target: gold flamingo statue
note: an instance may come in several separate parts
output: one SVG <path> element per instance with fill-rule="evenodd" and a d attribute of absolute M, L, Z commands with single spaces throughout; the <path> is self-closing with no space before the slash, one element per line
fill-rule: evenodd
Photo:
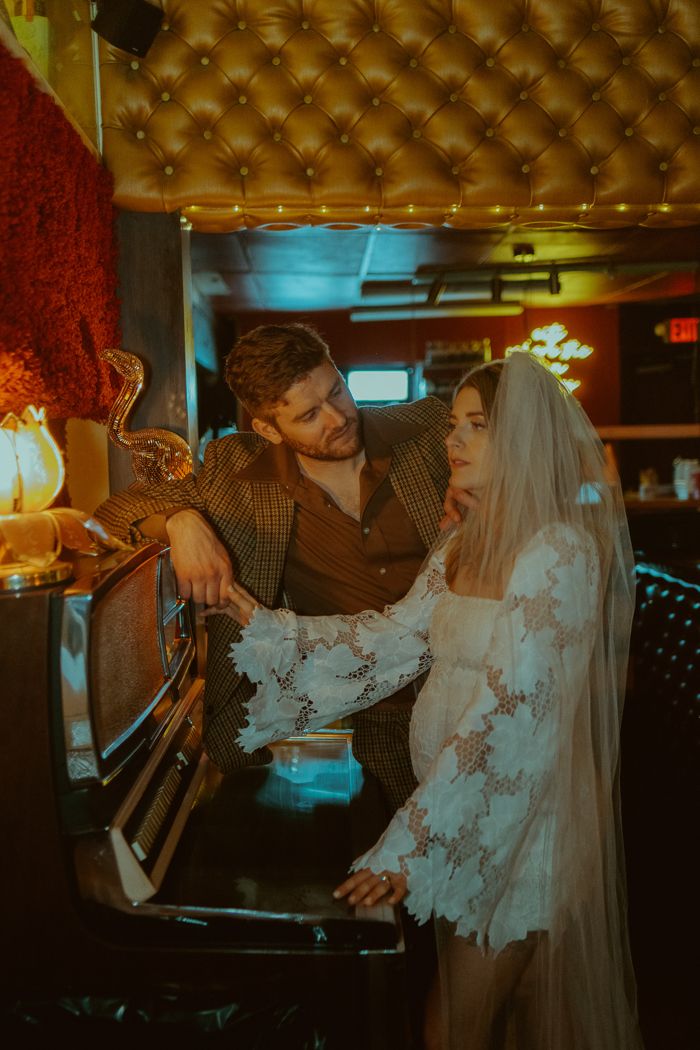
<path fill-rule="evenodd" d="M 127 429 L 128 419 L 144 385 L 144 365 L 136 355 L 120 349 L 104 349 L 99 356 L 105 360 L 125 379 L 110 411 L 107 424 L 109 436 L 113 443 L 129 451 L 132 458 L 132 467 L 137 483 L 142 485 L 182 478 L 192 471 L 193 459 L 190 447 L 184 439 L 172 431 L 158 428 L 146 428 L 133 432 Z"/>

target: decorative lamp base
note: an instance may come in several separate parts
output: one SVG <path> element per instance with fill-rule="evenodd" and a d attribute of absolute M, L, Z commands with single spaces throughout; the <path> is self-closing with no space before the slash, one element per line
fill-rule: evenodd
<path fill-rule="evenodd" d="M 24 563 L 13 563 L 0 566 L 0 590 L 11 591 L 17 591 L 35 587 L 53 585 L 68 579 L 73 575 L 72 567 L 68 562 L 54 561 L 51 565 L 45 568 L 40 568 Z"/>

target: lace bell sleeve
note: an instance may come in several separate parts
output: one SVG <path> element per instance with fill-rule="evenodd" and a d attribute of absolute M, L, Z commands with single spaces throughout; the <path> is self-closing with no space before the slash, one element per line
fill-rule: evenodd
<path fill-rule="evenodd" d="M 457 934 L 476 934 L 478 943 L 497 949 L 543 923 L 536 898 L 528 914 L 527 894 L 540 899 L 547 894 L 539 881 L 547 866 L 547 842 L 551 844 L 552 774 L 565 741 L 572 736 L 573 713 L 586 682 L 598 606 L 599 572 L 593 544 L 569 527 L 555 525 L 539 534 L 518 559 L 497 614 L 484 666 L 472 684 L 455 731 L 445 740 L 428 773 L 404 807 L 398 811 L 376 846 L 354 862 L 353 869 L 401 871 L 408 881 L 407 907 L 423 923 L 433 914 L 455 923 Z M 525 909 L 507 905 L 510 892 L 519 883 L 524 888 Z"/>
<path fill-rule="evenodd" d="M 229 651 L 238 671 L 258 685 L 247 705 L 248 721 L 237 739 L 246 753 L 273 741 L 322 728 L 331 722 L 376 703 L 426 671 L 431 663 L 428 634 L 432 608 L 445 587 L 442 554 L 435 554 L 403 600 L 379 612 L 368 611 L 357 614 L 319 617 L 298 616 L 291 610 L 258 608 L 239 640 Z"/>

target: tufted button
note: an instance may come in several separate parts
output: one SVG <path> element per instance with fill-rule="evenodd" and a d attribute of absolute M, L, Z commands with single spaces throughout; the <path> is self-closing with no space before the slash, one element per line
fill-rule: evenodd
<path fill-rule="evenodd" d="M 239 20 L 237 24 L 237 28 L 240 30 L 243 30 L 247 28 L 247 23 L 243 20 Z"/>
<path fill-rule="evenodd" d="M 247 96 L 243 95 L 240 95 L 238 99 L 239 104 L 244 106 L 247 102 Z"/>
<path fill-rule="evenodd" d="M 448 32 L 451 34 L 455 34 L 457 31 L 457 26 L 453 24 L 452 24 L 448 26 Z"/>
<path fill-rule="evenodd" d="M 594 22 L 591 26 L 591 31 L 596 32 L 600 31 L 600 25 L 598 22 Z"/>
<path fill-rule="evenodd" d="M 303 20 L 301 23 L 301 27 L 303 30 L 307 30 L 310 28 L 310 24 L 308 20 Z"/>
<path fill-rule="evenodd" d="M 347 64 L 348 60 L 346 56 L 341 56 L 338 61 L 341 66 L 345 66 Z"/>
<path fill-rule="evenodd" d="M 410 67 L 415 69 L 418 65 L 418 60 L 415 58 L 411 58 L 408 64 L 409 64 Z"/>
<path fill-rule="evenodd" d="M 200 58 L 200 63 L 203 67 L 208 65 L 210 61 L 209 57 L 205 55 Z"/>
<path fill-rule="evenodd" d="M 520 101 L 524 101 L 528 100 L 529 96 L 527 91 L 521 91 L 519 95 Z"/>
<path fill-rule="evenodd" d="M 340 135 L 340 142 L 344 144 L 347 144 L 350 140 L 350 136 L 346 133 L 344 133 Z"/>
<path fill-rule="evenodd" d="M 371 101 L 373 106 L 378 107 L 380 104 L 380 100 L 378 97 L 374 97 Z"/>
<path fill-rule="evenodd" d="M 492 68 L 495 66 L 495 59 L 492 57 L 488 57 L 485 63 L 487 67 Z"/>
<path fill-rule="evenodd" d="M 561 58 L 557 60 L 557 65 L 559 69 L 564 69 L 568 66 L 567 65 L 566 61 L 562 58 Z"/>
<path fill-rule="evenodd" d="M 163 31 L 169 31 L 170 27 L 170 23 L 167 21 L 163 21 L 161 24 L 160 29 Z"/>
<path fill-rule="evenodd" d="M 412 137 L 415 139 L 420 139 L 422 135 L 422 132 L 418 129 L 414 129 L 412 133 Z"/>
<path fill-rule="evenodd" d="M 664 161 L 661 161 L 659 165 L 659 170 L 663 172 L 667 171 L 668 169 L 668 163 Z"/>
<path fill-rule="evenodd" d="M 486 137 L 490 138 L 495 136 L 495 132 L 493 128 L 487 128 L 485 132 Z"/>
<path fill-rule="evenodd" d="M 460 170 L 459 166 L 455 165 L 451 167 L 451 173 L 454 175 L 459 175 L 460 171 Z"/>
<path fill-rule="evenodd" d="M 146 136 L 145 130 L 140 129 L 136 131 L 136 138 L 140 140 L 144 139 Z"/>
<path fill-rule="evenodd" d="M 276 66 L 280 65 L 281 61 L 280 57 L 276 54 L 272 59 L 272 64 Z"/>
<path fill-rule="evenodd" d="M 590 174 L 595 176 L 599 174 L 599 168 L 597 165 L 593 165 L 590 169 Z"/>
<path fill-rule="evenodd" d="M 211 140 L 213 136 L 211 130 L 207 129 L 203 131 L 203 138 L 206 140 Z"/>
<path fill-rule="evenodd" d="M 660 35 L 661 34 L 665 33 L 665 28 L 662 24 L 657 27 L 657 31 Z"/>
<path fill-rule="evenodd" d="M 312 100 L 312 96 L 307 94 L 303 98 L 303 102 L 308 105 L 312 103 L 313 99 Z"/>
<path fill-rule="evenodd" d="M 140 63 L 136 60 L 132 60 L 130 63 L 130 68 L 135 71 L 139 69 L 140 67 Z"/>
<path fill-rule="evenodd" d="M 370 527 L 368 526 L 364 526 L 366 527 L 363 527 L 362 531 L 364 535 L 369 535 L 370 531 Z"/>
<path fill-rule="evenodd" d="M 313 167 L 308 167 L 305 172 L 308 178 L 315 176 L 315 171 Z"/>
<path fill-rule="evenodd" d="M 560 128 L 558 131 L 558 136 L 562 138 L 567 136 L 568 132 L 566 128 Z"/>
<path fill-rule="evenodd" d="M 380 32 L 380 26 L 378 23 L 374 23 L 372 27 L 373 32 L 377 33 Z"/>
<path fill-rule="evenodd" d="M 522 32 L 524 33 L 528 33 L 530 29 L 529 25 L 526 23 L 524 23 L 521 28 Z"/>
<path fill-rule="evenodd" d="M 386 569 L 385 567 L 381 567 L 379 570 L 379 574 L 381 575 L 385 575 L 387 570 Z"/>
<path fill-rule="evenodd" d="M 383 168 L 379 167 L 375 167 L 375 175 L 379 177 L 383 176 Z"/>
<path fill-rule="evenodd" d="M 694 135 L 700 135 L 700 126 L 694 126 L 692 130 Z"/>
<path fill-rule="evenodd" d="M 455 93 L 451 93 L 449 97 L 449 101 L 454 103 L 458 101 L 459 96 Z"/>
<path fill-rule="evenodd" d="M 171 96 L 170 95 L 167 91 L 165 91 L 161 93 L 161 100 L 166 102 L 170 100 Z"/>
<path fill-rule="evenodd" d="M 168 165 L 163 168 L 165 176 L 169 176 L 173 175 L 174 171 L 173 167 L 170 165 Z"/>
<path fill-rule="evenodd" d="M 596 90 L 592 93 L 591 97 L 593 101 L 600 101 L 601 97 L 601 92 Z"/>
<path fill-rule="evenodd" d="M 276 130 L 273 134 L 273 141 L 278 142 L 282 141 L 282 136 L 280 132 Z"/>
<path fill-rule="evenodd" d="M 527 175 L 530 171 L 530 166 L 527 164 L 523 164 L 521 168 L 521 172 Z"/>
<path fill-rule="evenodd" d="M 631 65 L 631 61 L 632 61 L 630 56 L 624 56 L 622 59 L 622 64 L 623 66 L 627 66 Z"/>
<path fill-rule="evenodd" d="M 662 102 L 666 101 L 667 96 L 665 92 L 661 92 L 658 96 L 658 101 Z"/>
<path fill-rule="evenodd" d="M 697 57 L 693 58 L 693 59 L 691 64 L 693 68 L 697 68 L 700 67 L 700 58 Z"/>
<path fill-rule="evenodd" d="M 634 129 L 632 128 L 626 128 L 624 133 L 626 137 L 632 137 L 634 134 Z"/>

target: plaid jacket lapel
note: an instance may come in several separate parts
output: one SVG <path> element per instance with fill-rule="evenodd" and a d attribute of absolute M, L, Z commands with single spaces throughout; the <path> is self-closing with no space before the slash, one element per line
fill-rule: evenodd
<path fill-rule="evenodd" d="M 254 581 L 253 586 L 257 597 L 263 604 L 272 606 L 278 601 L 286 554 L 292 527 L 294 511 L 293 501 L 285 495 L 279 485 L 268 483 L 251 483 L 252 498 L 256 522 L 256 545 L 254 561 Z"/>
<path fill-rule="evenodd" d="M 389 475 L 394 490 L 416 526 L 425 546 L 429 549 L 437 536 L 439 522 L 443 515 L 443 497 L 437 490 L 435 482 L 428 469 L 424 458 L 412 442 L 396 444 L 392 449 L 392 457 Z"/>

